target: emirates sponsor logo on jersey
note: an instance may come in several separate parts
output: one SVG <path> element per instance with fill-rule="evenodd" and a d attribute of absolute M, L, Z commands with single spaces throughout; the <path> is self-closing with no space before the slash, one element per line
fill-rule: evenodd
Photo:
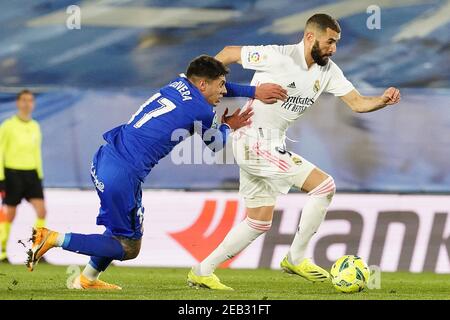
<path fill-rule="evenodd" d="M 287 100 L 283 103 L 281 107 L 287 110 L 297 113 L 302 113 L 310 106 L 315 102 L 313 98 L 297 96 L 289 96 Z"/>

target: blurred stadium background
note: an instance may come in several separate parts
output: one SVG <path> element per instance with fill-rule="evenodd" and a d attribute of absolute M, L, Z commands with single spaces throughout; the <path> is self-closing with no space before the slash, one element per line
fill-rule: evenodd
<path fill-rule="evenodd" d="M 94 232 L 98 201 L 91 185 L 89 171 L 92 155 L 102 142 L 101 133 L 127 120 L 148 96 L 184 70 L 189 60 L 203 53 L 214 55 L 226 45 L 298 43 L 301 39 L 305 20 L 315 12 L 328 12 L 340 21 L 343 32 L 334 60 L 358 89 L 365 94 L 380 94 L 389 86 L 400 87 L 403 99 L 399 105 L 371 114 L 354 114 L 335 97 L 324 95 L 289 132 L 289 147 L 332 175 L 336 181 L 338 193 L 326 220 L 310 247 L 309 255 L 326 266 L 343 254 L 357 254 L 386 271 L 396 270 L 450 272 L 450 0 L 345 0 L 341 1 L 245 0 L 138 0 L 76 1 L 21 0 L 0 2 L 0 121 L 15 113 L 15 93 L 27 87 L 37 93 L 35 119 L 40 122 L 43 133 L 43 156 L 49 227 L 63 231 Z M 152 172 L 145 183 L 146 233 L 142 252 L 138 259 L 120 265 L 189 266 L 209 253 L 232 225 L 244 217 L 243 202 L 237 194 L 239 168 L 235 165 L 175 165 L 169 155 Z M 304 200 L 304 195 L 296 193 L 280 198 L 272 230 L 231 262 L 230 267 L 277 267 L 294 234 Z M 9 249 L 11 262 L 21 263 L 25 260 L 22 247 L 16 241 L 25 238 L 33 221 L 33 214 L 28 204 L 23 204 L 13 228 Z M 48 261 L 58 264 L 83 263 L 87 258 L 57 251 L 49 254 Z M 381 7 L 381 29 L 368 30 L 365 22 L 371 14 L 365 11 L 371 4 Z M 69 30 L 66 24 L 70 4 L 81 7 L 81 29 Z M 248 84 L 253 73 L 233 65 L 229 80 Z M 227 100 L 219 108 L 243 106 L 244 100 Z M 201 218 L 205 225 L 196 223 Z"/>

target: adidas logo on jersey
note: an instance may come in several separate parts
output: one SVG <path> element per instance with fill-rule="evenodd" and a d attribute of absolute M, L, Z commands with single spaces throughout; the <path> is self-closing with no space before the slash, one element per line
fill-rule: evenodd
<path fill-rule="evenodd" d="M 293 82 L 291 83 L 286 87 L 291 88 L 296 88 L 295 82 Z"/>

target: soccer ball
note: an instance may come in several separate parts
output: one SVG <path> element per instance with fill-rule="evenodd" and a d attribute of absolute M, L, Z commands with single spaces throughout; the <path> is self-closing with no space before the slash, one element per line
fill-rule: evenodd
<path fill-rule="evenodd" d="M 338 291 L 346 293 L 351 293 L 358 292 L 362 291 L 365 287 L 369 279 L 370 273 L 368 266 L 366 264 L 360 257 L 352 255 L 345 255 L 338 259 L 333 265 L 330 272 L 333 285 Z"/>

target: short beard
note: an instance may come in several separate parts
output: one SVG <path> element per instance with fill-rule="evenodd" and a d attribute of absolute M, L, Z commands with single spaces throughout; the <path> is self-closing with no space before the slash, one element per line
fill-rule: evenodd
<path fill-rule="evenodd" d="M 318 41 L 316 40 L 311 50 L 311 55 L 315 63 L 316 63 L 320 66 L 324 66 L 327 65 L 329 59 L 328 56 L 324 57 L 321 54 L 321 53 Z"/>

